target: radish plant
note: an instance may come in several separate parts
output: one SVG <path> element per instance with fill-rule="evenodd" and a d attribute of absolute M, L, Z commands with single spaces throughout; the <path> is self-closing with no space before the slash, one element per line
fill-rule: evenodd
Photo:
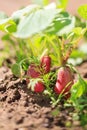
<path fill-rule="evenodd" d="M 75 17 L 70 15 L 69 13 L 65 11 L 66 4 L 62 3 L 61 6 L 57 6 L 54 2 L 53 4 L 45 6 L 38 5 L 36 4 L 30 5 L 13 13 L 10 17 L 1 19 L 0 22 L 0 30 L 5 32 L 7 34 L 2 38 L 5 40 L 9 41 L 14 48 L 15 52 L 16 63 L 12 65 L 12 71 L 15 76 L 21 78 L 21 80 L 26 80 L 26 85 L 29 89 L 31 91 L 38 93 L 42 93 L 50 97 L 51 101 L 54 106 L 58 104 L 61 99 L 68 100 L 75 105 L 76 105 L 76 100 L 82 98 L 80 97 L 87 93 L 87 87 L 86 89 L 87 83 L 81 77 L 78 72 L 75 68 L 69 61 L 70 57 L 75 49 L 76 48 L 77 48 L 80 41 L 84 36 L 87 30 L 87 28 L 85 27 L 76 26 L 76 21 Z M 83 7 L 82 7 L 78 9 L 78 11 L 84 19 L 85 18 L 87 17 L 82 11 Z M 77 73 L 78 77 L 78 81 L 74 83 L 74 72 Z"/>

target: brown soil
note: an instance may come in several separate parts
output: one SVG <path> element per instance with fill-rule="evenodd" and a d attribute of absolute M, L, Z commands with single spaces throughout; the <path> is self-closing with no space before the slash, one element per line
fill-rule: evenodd
<path fill-rule="evenodd" d="M 24 81 L 21 82 L 20 79 L 17 78 L 13 76 L 10 69 L 6 67 L 1 67 L 0 70 L 0 130 L 79 130 L 83 130 L 83 129 L 80 124 L 80 121 L 76 120 L 73 120 L 73 116 L 75 112 L 73 108 L 71 107 L 64 108 L 62 104 L 61 105 L 59 104 L 57 109 L 59 109 L 60 112 L 56 111 L 59 113 L 55 116 L 52 114 L 55 109 L 56 108 L 52 108 L 51 104 L 49 99 L 41 95 L 32 94 L 29 90 L 27 90 L 26 82 Z M 80 67 L 79 65 L 78 69 L 82 76 L 87 79 L 87 62 L 84 62 Z"/>

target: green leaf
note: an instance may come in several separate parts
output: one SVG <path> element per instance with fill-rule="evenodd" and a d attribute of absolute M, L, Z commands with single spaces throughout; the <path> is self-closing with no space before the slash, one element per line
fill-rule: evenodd
<path fill-rule="evenodd" d="M 69 31 L 73 31 L 72 30 L 75 26 L 75 17 L 71 17 L 67 12 L 60 12 L 62 13 L 58 14 L 52 23 L 47 29 L 46 32 L 52 34 L 56 34 L 60 36 L 71 32 Z"/>
<path fill-rule="evenodd" d="M 87 4 L 83 5 L 82 5 L 78 8 L 78 12 L 81 17 L 86 20 L 87 20 Z"/>
<path fill-rule="evenodd" d="M 14 21 L 10 18 L 8 18 L 0 20 L 0 30 L 7 32 L 11 32 L 10 31 L 12 32 L 16 30 L 16 25 Z"/>
<path fill-rule="evenodd" d="M 42 9 L 38 10 L 25 17 L 25 18 L 21 20 L 17 28 L 17 31 L 14 35 L 17 37 L 22 38 L 26 38 L 31 36 L 37 33 L 39 33 L 44 30 L 50 25 L 57 14 L 60 13 L 61 10 L 59 9 L 60 10 L 54 9 Z"/>
<path fill-rule="evenodd" d="M 13 33 L 11 32 L 16 32 L 17 29 L 16 24 L 11 24 L 13 25 L 7 25 L 5 28 L 6 31 L 7 29 L 7 32 Z"/>
<path fill-rule="evenodd" d="M 78 82 L 76 82 L 73 86 L 71 90 L 71 99 L 75 99 L 74 100 L 80 97 L 85 93 L 87 92 L 87 85 L 86 81 L 84 81 L 81 77 L 80 75 L 79 78 Z"/>
<path fill-rule="evenodd" d="M 58 31 L 57 35 L 61 35 L 59 36 L 70 33 L 75 26 L 75 17 L 73 17 L 65 19 L 65 23 L 67 24 L 63 25 L 63 28 L 60 28 L 62 29 Z M 66 30 L 67 30 L 67 31 L 66 32 Z"/>
<path fill-rule="evenodd" d="M 11 70 L 12 68 L 12 73 L 17 77 L 21 77 L 22 75 L 22 69 L 20 65 L 20 64 L 15 63 L 14 65 L 13 63 Z"/>

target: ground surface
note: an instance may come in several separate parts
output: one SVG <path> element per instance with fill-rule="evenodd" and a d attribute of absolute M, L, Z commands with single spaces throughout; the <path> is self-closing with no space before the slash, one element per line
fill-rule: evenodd
<path fill-rule="evenodd" d="M 82 130 L 84 129 L 80 126 L 80 122 L 77 120 L 73 120 L 74 110 L 74 109 L 70 107 L 66 109 L 63 108 L 62 105 L 58 105 L 58 108 L 60 111 L 56 117 L 53 116 L 52 113 L 54 110 L 54 108 L 52 108 L 49 102 L 49 99 L 46 98 L 41 95 L 36 95 L 29 92 L 30 91 L 26 89 L 27 87 L 25 81 L 21 82 L 20 83 L 20 79 L 15 78 L 12 74 L 10 69 L 6 67 L 1 67 L 0 70 L 0 130 L 52 130 L 50 129 L 55 130 Z M 87 61 L 77 68 L 83 77 L 87 79 Z"/>

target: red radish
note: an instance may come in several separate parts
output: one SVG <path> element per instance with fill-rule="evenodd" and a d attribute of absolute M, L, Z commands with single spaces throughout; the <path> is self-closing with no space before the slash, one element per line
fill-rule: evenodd
<path fill-rule="evenodd" d="M 43 68 L 45 72 L 43 73 L 47 73 L 50 72 L 51 62 L 51 58 L 47 55 L 48 56 L 43 56 L 41 59 L 41 67 Z"/>
<path fill-rule="evenodd" d="M 63 92 L 63 94 L 68 93 L 70 90 L 74 82 L 73 76 L 71 71 L 69 67 L 61 67 L 58 72 L 56 84 L 54 89 L 57 94 L 59 94 Z"/>
<path fill-rule="evenodd" d="M 34 91 L 38 93 L 45 91 L 44 90 L 44 84 L 42 82 L 38 81 L 35 85 L 34 87 Z"/>
<path fill-rule="evenodd" d="M 27 73 L 27 77 L 28 76 L 31 78 L 36 78 L 40 77 L 40 67 L 34 64 L 31 64 L 28 69 Z"/>

